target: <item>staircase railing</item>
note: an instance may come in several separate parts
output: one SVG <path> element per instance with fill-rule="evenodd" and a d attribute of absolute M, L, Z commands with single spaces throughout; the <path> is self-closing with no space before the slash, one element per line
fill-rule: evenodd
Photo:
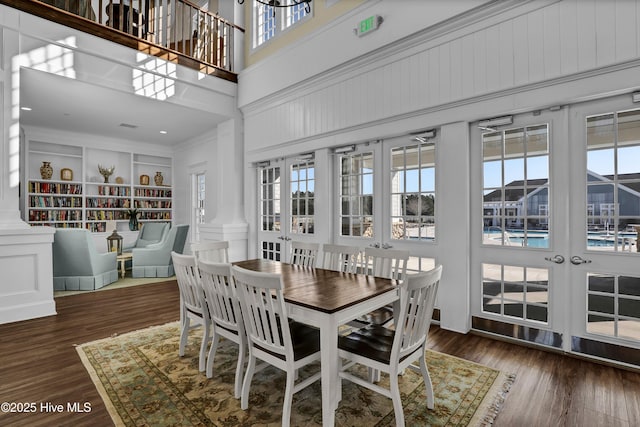
<path fill-rule="evenodd" d="M 33 4 L 46 4 L 66 12 L 143 41 L 147 43 L 190 58 L 218 69 L 234 73 L 234 34 L 236 30 L 244 32 L 243 29 L 215 14 L 201 8 L 187 0 L 22 0 L 18 2 L 10 0 L 0 0 L 0 2 L 33 13 Z M 51 20 L 55 15 L 45 13 L 39 15 Z M 29 8 L 27 3 L 33 3 Z"/>

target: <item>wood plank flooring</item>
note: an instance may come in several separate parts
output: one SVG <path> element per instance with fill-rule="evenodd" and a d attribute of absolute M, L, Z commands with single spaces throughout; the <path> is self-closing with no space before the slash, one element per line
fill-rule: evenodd
<path fill-rule="evenodd" d="M 176 320 L 179 314 L 179 295 L 175 281 L 56 298 L 58 316 L 0 325 L 0 402 L 37 403 L 36 413 L 0 413 L 0 426 L 108 426 L 113 424 L 73 345 Z M 471 334 L 463 335 L 433 327 L 430 336 L 430 348 L 500 369 L 518 375 L 494 425 L 499 427 L 526 426 L 640 426 L 640 374 Z M 67 402 L 91 403 L 91 411 L 83 413 L 66 413 Z M 65 405 L 63 413 L 42 412 L 40 405 L 46 402 Z"/>

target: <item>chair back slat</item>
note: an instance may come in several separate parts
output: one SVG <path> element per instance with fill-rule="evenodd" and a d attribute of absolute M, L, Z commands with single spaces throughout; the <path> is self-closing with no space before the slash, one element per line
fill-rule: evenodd
<path fill-rule="evenodd" d="M 415 349 L 423 344 L 427 338 L 440 279 L 442 272 L 442 266 L 440 265 L 430 271 L 409 275 L 400 287 L 400 306 L 392 352 L 392 358 L 396 357 L 401 358 L 405 355 L 412 353 Z"/>
<path fill-rule="evenodd" d="M 204 241 L 191 244 L 191 250 L 198 262 L 201 260 L 218 263 L 229 263 L 229 258 L 228 253 L 229 245 L 229 241 Z"/>
<path fill-rule="evenodd" d="M 180 293 L 185 307 L 190 310 L 197 312 L 203 312 L 204 293 L 201 285 L 195 257 L 191 255 L 182 255 L 172 251 L 171 255 Z"/>
<path fill-rule="evenodd" d="M 410 254 L 408 250 L 374 248 L 366 247 L 363 265 L 364 271 L 373 276 L 387 278 L 402 281 L 405 279 L 408 259 Z"/>
<path fill-rule="evenodd" d="M 289 360 L 293 360 L 293 347 L 288 324 L 286 308 L 283 293 L 283 285 L 279 274 L 257 272 L 233 266 L 232 273 L 239 293 L 243 318 L 247 335 L 254 346 L 258 346 L 270 352 L 282 355 Z"/>
<path fill-rule="evenodd" d="M 227 263 L 217 263 L 201 260 L 198 264 L 205 297 L 211 318 L 216 323 L 224 328 L 241 333 L 242 323 L 240 304 L 231 270 L 231 265 Z"/>
<path fill-rule="evenodd" d="M 291 241 L 291 251 L 290 264 L 302 266 L 307 267 L 315 267 L 316 265 L 317 254 L 319 250 L 319 244 L 317 243 L 295 241 Z"/>
<path fill-rule="evenodd" d="M 357 247 L 344 245 L 324 244 L 322 248 L 323 257 L 322 259 L 321 268 L 348 273 L 357 273 L 361 260 L 361 249 Z"/>

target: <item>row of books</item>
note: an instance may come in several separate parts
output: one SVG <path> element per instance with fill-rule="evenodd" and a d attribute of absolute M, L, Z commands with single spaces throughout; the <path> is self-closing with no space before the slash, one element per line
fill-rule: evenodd
<path fill-rule="evenodd" d="M 161 200 L 135 200 L 134 204 L 135 208 L 142 209 L 171 209 L 173 203 L 169 200 L 167 201 Z"/>
<path fill-rule="evenodd" d="M 82 194 L 82 185 L 78 184 L 52 183 L 47 182 L 29 181 L 29 193 L 64 194 Z"/>
<path fill-rule="evenodd" d="M 29 210 L 29 221 L 81 221 L 83 216 L 82 214 L 82 210 Z"/>
<path fill-rule="evenodd" d="M 128 217 L 124 211 L 112 211 L 99 210 L 95 211 L 87 211 L 87 220 L 121 220 L 128 219 Z"/>
<path fill-rule="evenodd" d="M 31 207 L 82 207 L 82 197 L 50 196 L 30 196 L 29 199 Z"/>
<path fill-rule="evenodd" d="M 157 189 L 150 189 L 136 188 L 135 193 L 135 197 L 153 197 L 172 198 L 172 191 L 168 189 L 167 190 Z"/>
<path fill-rule="evenodd" d="M 129 208 L 130 202 L 126 199 L 121 199 L 99 198 L 92 198 L 86 197 L 86 204 L 88 208 Z"/>
<path fill-rule="evenodd" d="M 98 195 L 106 195 L 126 197 L 130 196 L 130 187 L 124 187 L 104 186 L 98 186 Z"/>
<path fill-rule="evenodd" d="M 150 212 L 146 211 L 148 212 L 143 212 L 139 215 L 139 219 L 142 220 L 171 220 L 171 212 Z"/>

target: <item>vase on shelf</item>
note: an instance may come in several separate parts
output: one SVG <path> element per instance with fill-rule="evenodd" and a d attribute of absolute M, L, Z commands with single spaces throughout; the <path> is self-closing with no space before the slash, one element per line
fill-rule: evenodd
<path fill-rule="evenodd" d="M 138 220 L 136 215 L 132 215 L 129 219 L 129 227 L 130 231 L 137 231 L 138 229 Z"/>
<path fill-rule="evenodd" d="M 46 180 L 51 179 L 51 178 L 53 174 L 53 169 L 48 161 L 43 161 L 41 166 L 40 168 L 41 178 Z"/>
<path fill-rule="evenodd" d="M 156 186 L 161 186 L 163 183 L 163 178 L 162 173 L 158 171 L 154 177 L 154 181 Z"/>

